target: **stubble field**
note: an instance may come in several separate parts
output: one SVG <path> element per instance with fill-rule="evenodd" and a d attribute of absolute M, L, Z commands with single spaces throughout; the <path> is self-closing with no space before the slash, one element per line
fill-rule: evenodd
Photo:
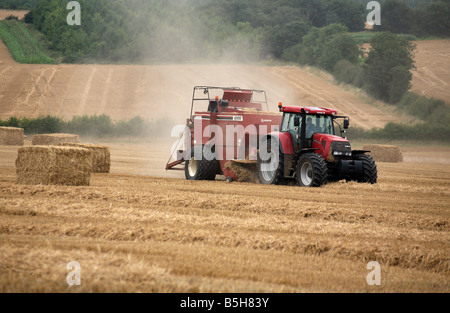
<path fill-rule="evenodd" d="M 111 143 L 112 163 L 111 174 L 93 174 L 90 187 L 26 186 L 16 184 L 14 163 L 17 147 L 0 147 L 0 260 L 0 292 L 449 292 L 450 218 L 449 214 L 450 182 L 449 148 L 436 149 L 441 161 L 416 163 L 378 163 L 379 183 L 375 185 L 339 182 L 313 189 L 290 186 L 267 186 L 245 183 L 227 183 L 218 178 L 215 182 L 185 181 L 181 172 L 165 173 L 162 166 L 165 160 L 152 152 L 167 149 L 167 143 L 148 143 L 145 150 L 137 143 Z M 65 279 L 69 272 L 66 267 L 70 261 L 77 261 L 81 267 L 81 285 L 69 287 Z M 381 267 L 381 286 L 369 286 L 365 280 L 370 271 L 366 267 L 369 261 L 378 261 Z M 426 148 L 416 153 L 411 147 L 404 150 L 406 162 L 411 156 L 426 157 Z M 144 151 L 140 156 L 135 150 Z"/>

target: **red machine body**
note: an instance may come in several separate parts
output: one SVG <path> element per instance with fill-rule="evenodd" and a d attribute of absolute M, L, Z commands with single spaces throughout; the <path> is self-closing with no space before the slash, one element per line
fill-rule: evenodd
<path fill-rule="evenodd" d="M 192 103 L 191 115 L 187 122 L 187 126 L 190 131 L 190 146 L 205 146 L 213 142 L 220 165 L 220 173 L 235 180 L 237 175 L 225 166 L 229 161 L 242 160 L 256 161 L 257 144 L 252 147 L 251 142 L 258 142 L 259 137 L 274 131 L 278 131 L 282 116 L 279 112 L 262 111 L 268 105 L 264 90 L 256 90 L 242 89 L 235 87 L 228 88 L 204 86 L 194 87 Z M 166 170 L 175 169 L 177 165 L 182 165 L 186 159 L 187 150 L 179 150 L 177 160 L 166 165 Z M 235 152 L 231 156 L 226 153 L 227 149 Z M 219 127 L 221 134 L 216 134 Z M 199 105 L 201 109 L 197 111 Z M 231 133 L 230 129 L 235 131 Z"/>
<path fill-rule="evenodd" d="M 178 150 L 176 161 L 166 163 L 166 169 L 183 169 L 176 166 L 184 164 L 186 178 L 192 180 L 213 180 L 218 173 L 236 181 L 236 175 L 227 162 L 257 163 L 260 182 L 266 184 L 279 184 L 291 179 L 298 179 L 299 185 L 316 187 L 324 184 L 331 179 L 355 179 L 362 182 L 376 183 L 377 173 L 375 164 L 370 157 L 363 155 L 369 151 L 352 150 L 348 140 L 335 134 L 335 123 L 339 126 L 341 136 L 349 126 L 349 118 L 345 116 L 337 116 L 337 110 L 317 107 L 299 107 L 279 105 L 279 112 L 268 112 L 266 93 L 260 90 L 203 86 L 194 87 L 190 118 L 186 121 L 187 130 L 184 135 L 184 147 Z M 273 146 L 274 142 L 278 144 L 277 152 L 271 148 L 261 151 L 261 145 Z M 344 129 L 334 120 L 344 118 Z M 268 156 L 269 163 L 260 158 L 260 152 Z M 266 170 L 265 164 L 271 165 L 272 170 Z M 199 103 L 203 107 L 198 110 Z M 267 111 L 262 111 L 266 105 Z"/>

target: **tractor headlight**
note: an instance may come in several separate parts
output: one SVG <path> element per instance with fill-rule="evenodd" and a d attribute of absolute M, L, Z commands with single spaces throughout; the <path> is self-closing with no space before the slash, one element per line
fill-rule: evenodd
<path fill-rule="evenodd" d="M 349 142 L 343 141 L 333 141 L 331 147 L 332 155 L 335 156 L 350 156 L 352 155 L 351 151 L 351 147 Z"/>
<path fill-rule="evenodd" d="M 343 151 L 334 151 L 333 154 L 335 156 L 351 156 L 352 154 L 350 150 L 350 152 L 346 151 L 345 152 Z"/>

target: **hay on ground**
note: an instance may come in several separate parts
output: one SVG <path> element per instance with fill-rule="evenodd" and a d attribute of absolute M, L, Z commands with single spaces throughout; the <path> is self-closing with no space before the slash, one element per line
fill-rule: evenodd
<path fill-rule="evenodd" d="M 55 134 L 42 134 L 34 135 L 32 139 L 32 145 L 55 145 L 61 143 L 79 143 L 80 141 L 79 137 L 78 135 L 70 134 L 59 133 Z"/>
<path fill-rule="evenodd" d="M 90 182 L 90 177 L 92 162 L 91 151 L 83 148 L 69 147 L 45 146 L 28 146 L 19 148 L 18 152 L 18 156 L 16 160 L 16 172 L 17 184 L 36 185 L 38 184 L 49 185 L 88 186 Z"/>
<path fill-rule="evenodd" d="M 246 182 L 257 183 L 258 179 L 256 161 L 232 161 L 234 160 L 227 162 L 224 167 L 227 169 L 231 170 L 236 174 L 238 183 L 239 182 Z"/>
<path fill-rule="evenodd" d="M 23 146 L 24 144 L 24 129 L 22 128 L 8 127 L 0 127 L 0 145 L 4 145 Z"/>
<path fill-rule="evenodd" d="M 368 150 L 372 152 L 368 153 L 372 156 L 375 161 L 380 162 L 403 162 L 403 157 L 402 153 L 399 148 L 400 147 L 388 145 L 365 145 L 362 150 Z"/>
<path fill-rule="evenodd" d="M 109 173 L 110 171 L 111 160 L 110 159 L 110 151 L 109 147 L 100 145 L 87 144 L 73 143 L 62 143 L 57 146 L 64 146 L 84 148 L 90 150 L 92 153 L 92 165 L 91 172 L 96 173 Z"/>

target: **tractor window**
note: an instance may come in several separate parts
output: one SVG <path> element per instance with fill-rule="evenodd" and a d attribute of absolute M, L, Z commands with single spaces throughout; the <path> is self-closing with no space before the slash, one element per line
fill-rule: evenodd
<path fill-rule="evenodd" d="M 289 122 L 291 114 L 289 113 L 285 113 L 283 117 L 283 119 L 281 127 L 281 131 L 285 132 L 288 131 L 289 127 Z"/>
<path fill-rule="evenodd" d="M 327 115 L 311 115 L 307 117 L 306 122 L 307 120 L 306 127 L 306 138 L 311 138 L 314 133 L 320 133 L 334 135 L 334 130 L 332 117 Z"/>
<path fill-rule="evenodd" d="M 291 114 L 290 120 L 289 123 L 289 130 L 291 130 L 297 132 L 301 129 L 302 120 L 302 116 L 297 114 Z M 299 126 L 295 126 L 294 121 L 296 117 L 299 117 Z"/>
<path fill-rule="evenodd" d="M 294 131 L 296 132 L 300 130 L 301 128 L 302 120 L 302 116 L 298 114 L 290 113 L 284 113 L 283 119 L 281 127 L 281 131 L 287 132 L 290 131 Z M 299 117 L 300 118 L 300 122 L 299 126 L 296 127 L 294 123 L 295 117 Z"/>
<path fill-rule="evenodd" d="M 327 117 L 323 119 L 323 133 L 333 135 L 335 134 L 334 126 L 333 122 L 333 118 L 331 116 L 327 116 Z"/>

